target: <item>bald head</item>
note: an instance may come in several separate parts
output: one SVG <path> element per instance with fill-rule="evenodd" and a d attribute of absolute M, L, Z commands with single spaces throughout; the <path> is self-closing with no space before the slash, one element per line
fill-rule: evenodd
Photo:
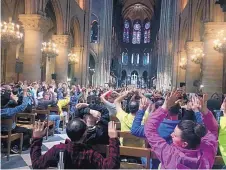
<path fill-rule="evenodd" d="M 83 120 L 79 118 L 76 118 L 72 120 L 67 124 L 66 131 L 66 132 L 68 136 L 71 140 L 72 141 L 79 141 L 83 136 L 87 128 L 87 126 Z"/>

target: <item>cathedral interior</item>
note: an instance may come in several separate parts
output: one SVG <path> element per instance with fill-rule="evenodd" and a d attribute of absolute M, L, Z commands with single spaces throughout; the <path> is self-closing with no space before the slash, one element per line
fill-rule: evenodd
<path fill-rule="evenodd" d="M 226 169 L 226 0 L 1 0 L 1 87 L 1 169 L 102 169 Z"/>
<path fill-rule="evenodd" d="M 91 0 L 1 0 L 1 82 L 7 83 L 16 82 L 20 80 L 49 82 L 53 79 L 59 82 L 69 82 L 73 84 L 80 84 L 86 86 L 100 86 L 111 85 L 115 87 L 130 86 L 141 88 L 170 89 L 174 87 L 179 87 L 186 83 L 186 92 L 196 92 L 200 90 L 210 94 L 219 94 L 226 93 L 226 59 L 225 55 L 226 45 L 226 16 L 224 1 L 205 0 Z"/>

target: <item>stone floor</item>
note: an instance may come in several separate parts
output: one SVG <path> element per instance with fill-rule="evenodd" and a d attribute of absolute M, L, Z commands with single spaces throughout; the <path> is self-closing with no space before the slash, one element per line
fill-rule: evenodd
<path fill-rule="evenodd" d="M 6 159 L 6 155 L 2 154 L 1 155 L 1 169 L 32 169 L 31 167 L 30 150 L 30 149 L 26 151 L 23 151 L 21 155 L 19 154 L 11 154 L 8 162 Z M 42 147 L 42 154 L 43 154 L 49 149 L 56 144 L 59 144 L 60 142 L 64 142 L 67 137 L 66 133 L 64 132 L 61 134 L 55 134 L 54 136 L 50 136 L 49 135 L 48 140 L 44 140 Z"/>

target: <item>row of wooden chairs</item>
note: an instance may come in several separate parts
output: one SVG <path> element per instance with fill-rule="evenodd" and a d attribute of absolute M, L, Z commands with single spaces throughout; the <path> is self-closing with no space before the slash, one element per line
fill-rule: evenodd
<path fill-rule="evenodd" d="M 52 135 L 54 135 L 54 126 L 55 126 L 54 122 L 50 121 L 49 122 L 49 117 L 50 111 L 48 110 L 32 110 L 32 113 L 19 113 L 9 119 L 1 119 L 1 126 L 7 127 L 8 131 L 7 130 L 7 134 L 1 134 L 1 140 L 6 142 L 7 144 L 7 152 L 6 150 L 7 157 L 7 162 L 9 159 L 11 146 L 11 142 L 16 140 L 19 139 L 20 139 L 20 148 L 19 152 L 21 155 L 23 143 L 23 133 L 13 133 L 12 135 L 12 129 L 13 121 L 15 120 L 16 125 L 20 127 L 24 127 L 30 129 L 32 129 L 34 124 L 35 124 L 35 117 L 38 115 L 45 115 L 46 117 L 47 129 L 46 140 L 48 140 L 49 131 L 49 127 L 52 126 L 53 126 Z M 20 118 L 25 118 L 29 120 L 30 121 L 22 120 L 18 119 Z"/>

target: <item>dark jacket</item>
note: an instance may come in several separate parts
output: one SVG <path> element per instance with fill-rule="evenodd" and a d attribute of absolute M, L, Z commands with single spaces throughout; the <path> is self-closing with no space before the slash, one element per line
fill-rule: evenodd
<path fill-rule="evenodd" d="M 90 109 L 99 111 L 101 113 L 101 117 L 100 121 L 96 124 L 95 128 L 92 128 L 88 129 L 87 140 L 85 141 L 89 144 L 108 144 L 109 139 L 108 134 L 108 122 L 110 121 L 108 109 L 100 105 L 96 104 L 90 104 L 88 108 L 84 108 L 80 109 L 75 112 L 75 117 L 77 117 L 84 118 L 82 117 L 86 114 L 89 114 L 89 111 Z"/>

